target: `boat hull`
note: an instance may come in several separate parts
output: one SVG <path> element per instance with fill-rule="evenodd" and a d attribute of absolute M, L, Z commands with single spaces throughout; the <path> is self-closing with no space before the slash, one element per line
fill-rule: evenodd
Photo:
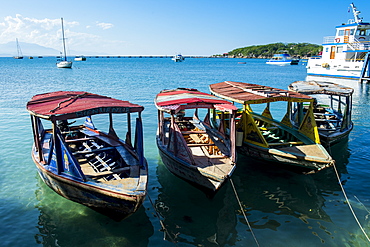
<path fill-rule="evenodd" d="M 326 60 L 318 58 L 310 58 L 307 63 L 307 75 L 310 76 L 325 77 L 329 77 L 343 79 L 351 79 L 356 80 L 360 78 L 361 72 L 364 65 L 363 61 L 350 62 Z"/>
<path fill-rule="evenodd" d="M 291 61 L 267 61 L 266 64 L 273 65 L 278 65 L 283 66 L 292 64 L 291 63 Z"/>
<path fill-rule="evenodd" d="M 264 148 L 256 145 L 250 144 L 244 142 L 242 146 L 238 148 L 238 152 L 242 154 L 253 158 L 275 163 L 279 163 L 285 165 L 289 165 L 298 167 L 310 171 L 316 172 L 328 167 L 332 166 L 334 162 L 330 157 L 315 157 L 306 155 L 302 155 L 300 148 L 308 149 L 306 144 L 305 147 L 301 147 L 297 146 L 288 148 L 282 149 L 278 149 Z M 309 146 L 312 146 L 313 150 L 317 149 L 321 152 L 324 151 L 322 145 L 313 144 Z"/>
<path fill-rule="evenodd" d="M 218 181 L 213 180 L 206 176 L 198 169 L 194 166 L 183 161 L 167 150 L 165 146 L 161 142 L 157 136 L 157 144 L 160 156 L 164 164 L 169 171 L 173 174 L 184 180 L 201 189 L 206 192 L 214 192 L 218 190 L 221 186 L 227 179 L 226 176 L 224 180 Z"/>
<path fill-rule="evenodd" d="M 58 62 L 57 65 L 58 68 L 72 68 L 72 62 L 70 61 L 60 61 L 62 62 Z"/>
<path fill-rule="evenodd" d="M 58 194 L 69 200 L 79 203 L 110 217 L 118 221 L 123 220 L 137 211 L 144 201 L 146 194 L 144 190 L 143 193 L 132 195 L 109 189 L 107 186 L 103 187 L 96 186 L 55 174 L 43 168 L 43 165 L 41 164 L 33 157 L 35 163 L 39 174 L 44 183 Z"/>
<path fill-rule="evenodd" d="M 324 131 L 320 131 L 319 129 L 319 133 L 321 144 L 325 147 L 330 147 L 336 144 L 341 143 L 344 141 L 348 141 L 348 139 L 349 135 L 353 128 L 353 125 L 350 125 L 352 126 L 344 131 L 338 131 L 331 133 L 327 133 Z"/>

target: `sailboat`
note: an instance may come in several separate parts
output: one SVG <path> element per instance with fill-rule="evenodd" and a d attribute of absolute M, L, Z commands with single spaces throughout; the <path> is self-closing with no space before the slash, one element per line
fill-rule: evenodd
<path fill-rule="evenodd" d="M 64 54 L 64 58 L 62 55 L 59 61 L 58 59 L 57 66 L 59 68 L 72 68 L 72 61 L 67 61 L 67 58 L 65 44 L 64 30 L 63 23 L 63 18 L 61 18 L 62 30 L 62 35 Z"/>
<path fill-rule="evenodd" d="M 23 59 L 23 55 L 20 47 L 18 41 L 18 39 L 16 39 L 17 51 L 17 56 L 14 56 L 15 59 Z"/>

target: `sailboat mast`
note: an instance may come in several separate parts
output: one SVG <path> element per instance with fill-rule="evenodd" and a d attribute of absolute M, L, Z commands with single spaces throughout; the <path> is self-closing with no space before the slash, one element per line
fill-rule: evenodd
<path fill-rule="evenodd" d="M 61 18 L 62 30 L 63 43 L 64 55 L 64 61 L 67 61 L 66 52 L 65 44 L 64 29 L 63 22 L 63 18 Z"/>
<path fill-rule="evenodd" d="M 18 42 L 18 39 L 16 38 L 17 49 L 17 53 L 18 57 L 24 56 L 23 55 L 21 49 Z"/>

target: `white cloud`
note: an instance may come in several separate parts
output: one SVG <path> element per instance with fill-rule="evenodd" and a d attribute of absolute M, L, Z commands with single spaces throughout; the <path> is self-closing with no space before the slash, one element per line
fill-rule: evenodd
<path fill-rule="evenodd" d="M 112 28 L 114 25 L 110 23 L 96 22 L 96 25 L 104 30 Z"/>
<path fill-rule="evenodd" d="M 16 37 L 21 42 L 32 43 L 47 47 L 53 48 L 58 50 L 62 49 L 61 44 L 62 46 L 61 19 L 39 19 L 24 17 L 18 13 L 15 17 L 11 16 L 7 16 L 2 20 L 0 20 L 0 43 L 7 43 L 11 41 L 15 41 Z M 65 18 L 63 22 L 64 24 L 65 36 L 67 40 L 67 45 L 71 50 L 100 52 L 110 53 L 112 49 L 114 51 L 116 46 L 120 47 L 124 46 L 124 42 L 115 40 L 106 40 L 108 39 L 95 34 L 83 32 L 78 32 L 74 31 L 79 24 L 79 22 L 73 21 L 66 21 Z M 96 25 L 103 29 L 108 29 L 113 27 L 113 24 L 100 22 L 96 22 Z M 90 26 L 86 26 L 87 29 L 91 30 Z"/>

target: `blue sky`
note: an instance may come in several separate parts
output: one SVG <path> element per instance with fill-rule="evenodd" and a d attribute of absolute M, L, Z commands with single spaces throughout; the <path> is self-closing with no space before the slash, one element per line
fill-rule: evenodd
<path fill-rule="evenodd" d="M 60 1 L 40 0 L 34 1 L 17 0 L 15 1 L 2 1 L 0 11 L 0 44 L 8 43 L 18 38 L 20 42 L 32 43 L 61 50 L 60 17 L 64 19 L 68 48 L 88 55 L 89 52 L 111 55 L 172 55 L 179 52 L 185 55 L 206 55 L 221 54 L 241 47 L 279 42 L 308 43 L 321 44 L 324 36 L 334 36 L 335 26 L 346 22 L 354 16 L 348 11 L 351 1 L 337 0 L 286 1 L 266 0 L 261 1 L 239 0 L 189 0 L 185 1 L 177 0 L 143 0 L 139 1 L 113 0 L 98 1 L 94 0 L 64 0 Z M 360 12 L 364 21 L 370 22 L 370 0 L 361 0 L 354 3 Z"/>

